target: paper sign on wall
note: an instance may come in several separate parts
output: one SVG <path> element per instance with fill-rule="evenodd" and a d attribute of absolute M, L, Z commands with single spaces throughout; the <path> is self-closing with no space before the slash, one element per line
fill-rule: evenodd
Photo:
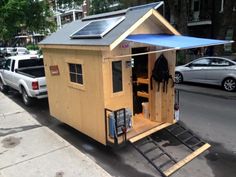
<path fill-rule="evenodd" d="M 59 75 L 60 74 L 59 71 L 58 65 L 53 65 L 49 67 L 51 75 L 56 76 L 54 75 Z"/>

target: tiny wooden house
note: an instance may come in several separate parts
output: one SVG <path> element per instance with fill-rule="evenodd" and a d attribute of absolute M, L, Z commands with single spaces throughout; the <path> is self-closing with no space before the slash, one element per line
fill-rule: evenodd
<path fill-rule="evenodd" d="M 141 6 L 119 11 L 91 16 L 85 17 L 84 19 L 73 22 L 67 25 L 50 36 L 39 44 L 43 50 L 46 76 L 49 100 L 50 112 L 52 116 L 69 125 L 92 138 L 105 145 L 112 144 L 118 144 L 126 140 L 133 142 L 164 128 L 174 123 L 174 110 L 175 96 L 173 87 L 170 80 L 167 86 L 167 90 L 163 91 L 162 83 L 159 91 L 157 88 L 157 83 L 153 81 L 153 88 L 151 89 L 150 82 L 153 68 L 155 62 L 160 55 L 164 55 L 167 60 L 170 74 L 173 78 L 176 58 L 176 50 L 182 48 L 177 46 L 172 46 L 173 41 L 166 42 L 168 45 L 162 43 L 159 37 L 153 46 L 147 36 L 146 41 L 132 37 L 146 34 L 155 36 L 157 34 L 169 34 L 165 36 L 180 36 L 179 32 L 170 25 L 156 10 L 160 3 L 154 3 L 145 6 Z M 112 116 L 117 118 L 118 113 L 121 117 L 125 126 L 129 120 L 129 127 L 121 127 L 123 132 L 115 135 L 113 130 L 118 130 L 117 123 L 111 122 Z M 129 115 L 131 120 L 126 119 Z M 199 42 L 196 46 L 200 46 Z"/>

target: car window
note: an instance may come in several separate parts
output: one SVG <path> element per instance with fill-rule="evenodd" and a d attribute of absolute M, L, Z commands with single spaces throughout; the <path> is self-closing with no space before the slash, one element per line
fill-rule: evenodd
<path fill-rule="evenodd" d="M 211 61 L 207 58 L 203 58 L 205 59 L 200 59 L 191 63 L 191 66 L 198 67 L 199 67 L 202 66 L 200 67 L 205 66 L 209 66 L 210 62 Z"/>
<path fill-rule="evenodd" d="M 18 64 L 18 68 L 30 67 L 39 66 L 43 66 L 44 65 L 43 60 L 44 59 L 38 59 L 40 58 L 36 59 L 32 59 L 20 60 Z"/>
<path fill-rule="evenodd" d="M 11 59 L 7 59 L 5 64 L 5 68 L 6 70 L 10 70 Z"/>
<path fill-rule="evenodd" d="M 211 66 L 215 66 L 220 67 L 229 66 L 233 65 L 233 63 L 229 61 L 222 59 L 213 58 L 214 59 L 211 59 L 210 67 Z"/>
<path fill-rule="evenodd" d="M 1 69 L 5 66 L 6 60 L 4 59 L 5 60 L 0 60 L 0 69 Z"/>

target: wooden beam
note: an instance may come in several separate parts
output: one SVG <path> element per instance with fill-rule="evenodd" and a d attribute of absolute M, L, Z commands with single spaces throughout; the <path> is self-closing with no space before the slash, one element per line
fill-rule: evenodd
<path fill-rule="evenodd" d="M 173 124 L 168 123 L 164 123 L 162 124 L 161 125 L 151 129 L 132 138 L 129 139 L 130 142 L 133 143 L 141 139 L 154 133 L 158 131 L 171 125 Z"/>
<path fill-rule="evenodd" d="M 112 59 L 123 58 L 137 56 L 149 54 L 160 53 L 168 51 L 174 51 L 180 49 L 176 47 L 177 48 L 171 48 L 159 50 L 147 52 L 134 54 L 121 55 L 108 57 L 104 58 L 105 60 L 108 59 Z"/>
<path fill-rule="evenodd" d="M 168 176 L 169 176 L 179 169 L 186 164 L 195 158 L 202 153 L 208 149 L 211 146 L 207 143 L 205 144 L 186 157 L 171 167 L 165 171 L 164 172 L 165 175 Z"/>
<path fill-rule="evenodd" d="M 152 15 L 152 9 L 149 11 L 141 18 L 127 30 L 118 38 L 110 45 L 110 50 L 112 50 L 118 45 L 130 34 L 138 27 L 148 18 Z"/>
<path fill-rule="evenodd" d="M 157 19 L 161 24 L 162 26 L 163 24 L 166 28 L 167 29 L 173 34 L 177 35 L 181 35 L 167 20 L 159 13 L 155 10 L 152 10 L 152 13 Z"/>

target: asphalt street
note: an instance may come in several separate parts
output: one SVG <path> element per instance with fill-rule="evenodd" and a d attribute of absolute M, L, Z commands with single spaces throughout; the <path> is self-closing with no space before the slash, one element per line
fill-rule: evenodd
<path fill-rule="evenodd" d="M 236 98 L 235 100 L 236 93 L 225 93 L 224 95 L 220 95 L 216 96 L 217 92 L 223 93 L 225 92 L 214 88 L 206 88 L 212 91 L 208 95 L 196 92 L 192 93 L 184 90 L 180 91 L 180 98 L 181 120 L 191 129 L 201 137 L 211 144 L 212 148 L 210 149 L 210 153 L 206 155 L 207 163 L 211 167 L 215 177 L 236 176 L 236 111 Z M 199 87 L 200 91 L 205 88 Z M 190 87 L 194 87 L 191 84 Z M 227 94 L 231 94 L 226 97 Z"/>
<path fill-rule="evenodd" d="M 234 177 L 236 173 L 236 128 L 236 108 L 235 110 L 236 101 L 235 97 L 236 93 L 232 93 L 229 95 L 222 95 L 224 91 L 223 92 L 217 88 L 206 88 L 193 85 L 184 85 L 183 87 L 179 86 L 180 92 L 180 116 L 182 121 L 202 138 L 211 144 L 212 148 L 202 156 L 196 159 L 191 162 L 178 172 L 173 175 L 173 177 L 183 177 L 187 176 L 198 177 L 226 177 L 224 176 Z M 150 165 L 130 144 L 120 149 L 113 149 L 105 147 L 76 130 L 65 124 L 60 122 L 54 118 L 50 117 L 47 100 L 41 100 L 36 102 L 34 106 L 30 107 L 25 107 L 22 103 L 21 98 L 17 93 L 13 92 L 7 95 L 10 98 L 29 112 L 38 121 L 43 125 L 48 127 L 73 145 L 92 159 L 113 176 L 126 177 L 146 177 L 159 176 L 158 172 L 153 168 Z M 173 141 L 167 141 L 164 134 L 162 144 L 167 144 L 170 151 L 173 150 L 182 153 L 182 151 L 178 150 L 181 146 Z"/>

